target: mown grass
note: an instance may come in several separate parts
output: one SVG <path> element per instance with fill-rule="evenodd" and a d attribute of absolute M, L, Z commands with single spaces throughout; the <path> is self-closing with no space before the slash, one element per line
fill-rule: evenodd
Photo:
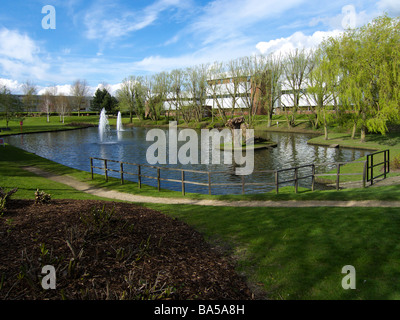
<path fill-rule="evenodd" d="M 37 188 L 51 194 L 52 198 L 57 199 L 101 199 L 99 198 L 77 190 L 71 187 L 65 185 L 36 175 L 23 169 L 24 166 L 37 166 L 49 171 L 56 170 L 61 174 L 66 174 L 73 169 L 57 164 L 28 152 L 6 144 L 6 147 L 0 147 L 0 186 L 8 190 L 18 187 L 18 191 L 13 196 L 13 198 L 28 199 L 35 199 L 35 192 Z"/>
<path fill-rule="evenodd" d="M 347 148 L 363 149 L 370 150 L 372 153 L 385 150 L 389 150 L 391 162 L 396 156 L 400 155 L 400 134 L 393 133 L 389 133 L 384 136 L 377 134 L 368 134 L 364 143 L 362 143 L 357 139 L 351 139 L 351 134 L 341 133 L 333 133 L 329 135 L 329 140 L 324 140 L 323 136 L 313 138 L 308 141 L 309 144 L 326 145 L 338 144 L 340 147 Z M 341 167 L 341 173 L 360 173 L 360 175 L 341 176 L 340 180 L 344 182 L 350 181 L 361 180 L 364 167 L 364 163 L 352 163 Z M 384 153 L 374 156 L 374 163 L 382 163 L 384 160 Z M 383 166 L 383 165 L 374 169 L 374 175 L 377 175 L 381 173 Z M 400 171 L 391 171 L 388 175 L 388 177 L 400 175 Z M 333 176 L 325 176 L 321 179 L 328 180 L 334 180 L 337 178 Z M 356 161 L 365 161 L 367 157 L 365 156 Z M 336 170 L 333 170 L 329 173 L 336 173 Z"/>
<path fill-rule="evenodd" d="M 309 208 L 285 208 L 219 207 L 184 205 L 152 204 L 143 204 L 186 222 L 202 232 L 208 240 L 223 247 L 236 257 L 239 272 L 243 272 L 252 283 L 264 290 L 269 299 L 400 299 L 400 246 L 398 242 L 400 234 L 399 208 L 333 208 L 329 207 Z M 61 165 L 14 147 L 8 145 L 4 148 L 0 146 L 0 186 L 10 189 L 14 187 L 20 188 L 13 198 L 34 198 L 34 191 L 38 188 L 52 194 L 52 198 L 79 199 L 101 199 L 66 186 L 37 176 L 22 169 L 23 166 L 35 166 L 54 173 L 69 175 L 96 187 L 102 187 L 136 194 L 167 197 L 183 197 L 180 192 L 164 190 L 158 192 L 156 188 L 145 186 L 139 190 L 136 183 L 127 182 L 123 186 L 118 179 L 110 178 L 109 182 L 104 182 L 104 177 L 96 175 L 95 180 L 91 181 L 90 173 L 77 170 Z M 396 186 L 335 191 L 319 191 L 313 192 L 302 188 L 298 194 L 293 193 L 293 188 L 283 188 L 278 195 L 273 192 L 267 194 L 214 196 L 187 193 L 186 197 L 198 199 L 245 200 L 400 200 L 400 185 Z M 341 272 L 344 265 L 353 265 L 356 269 L 356 290 L 344 290 L 340 284 L 344 276 Z M 390 148 L 395 153 L 399 144 L 397 136 L 393 135 L 383 144 L 382 140 L 373 141 L 374 137 L 368 142 Z"/>
<path fill-rule="evenodd" d="M 281 188 L 278 195 L 273 191 L 261 194 L 231 195 L 218 195 L 198 194 L 187 193 L 184 197 L 181 192 L 164 189 L 158 191 L 156 187 L 148 186 L 143 184 L 140 190 L 137 183 L 126 180 L 122 186 L 120 180 L 116 178 L 110 177 L 108 182 L 105 181 L 104 176 L 95 174 L 92 181 L 90 172 L 77 170 L 54 162 L 10 145 L 6 145 L 6 147 L 0 147 L 0 186 L 8 188 L 12 188 L 20 186 L 19 196 L 24 196 L 28 194 L 33 194 L 37 187 L 44 183 L 54 190 L 55 197 L 65 198 L 68 196 L 74 196 L 75 190 L 71 188 L 66 188 L 70 191 L 65 192 L 65 185 L 60 185 L 56 188 L 54 183 L 48 180 L 39 177 L 22 169 L 25 166 L 35 166 L 52 173 L 71 176 L 94 187 L 103 188 L 133 194 L 158 197 L 173 198 L 210 199 L 233 201 L 237 201 L 244 200 L 248 201 L 277 200 L 300 200 L 298 201 L 310 200 L 396 200 L 400 199 L 400 185 L 391 186 L 376 188 L 366 188 L 342 190 L 341 191 L 329 190 L 314 191 L 304 188 L 299 188 L 299 192 L 296 194 L 293 187 L 289 187 Z M 81 196 L 88 196 L 86 193 Z"/>
<path fill-rule="evenodd" d="M 398 280 L 400 269 L 400 247 L 397 243 L 400 235 L 399 209 L 395 208 L 331 208 L 327 207 L 313 208 L 247 208 L 143 204 L 185 221 L 203 233 L 209 241 L 230 249 L 230 253 L 237 257 L 238 271 L 244 273 L 250 281 L 266 291 L 268 298 L 275 299 L 400 299 Z M 53 198 L 80 199 L 101 199 L 94 196 L 77 191 L 67 186 L 37 176 L 22 169 L 21 166 L 34 165 L 59 174 L 66 174 L 82 179 L 90 179 L 90 174 L 63 166 L 11 146 L 0 147 L 0 185 L 9 189 L 18 185 L 19 191 L 12 197 L 33 199 L 36 187 L 51 194 Z M 256 199 L 314 200 L 319 199 L 346 200 L 369 199 L 392 200 L 399 199 L 400 186 L 373 188 L 358 190 L 311 192 L 303 189 L 296 196 L 290 188 L 284 190 L 279 194 L 257 195 Z M 341 286 L 342 275 L 341 268 L 346 265 L 353 265 L 357 272 L 357 290 L 344 290 Z M 250 199 L 246 196 L 216 197 L 205 196 L 205 198 L 223 198 L 233 200 Z M 126 186 L 118 185 L 119 180 L 104 185 L 112 189 L 114 182 L 122 192 Z M 155 196 L 159 193 L 149 187 L 146 193 Z M 131 187 L 137 190 L 137 186 L 132 183 Z M 100 176 L 95 182 L 103 181 Z"/>
<path fill-rule="evenodd" d="M 22 133 L 30 133 L 43 132 L 65 130 L 69 130 L 79 128 L 83 126 L 98 125 L 99 120 L 99 116 L 95 115 L 88 115 L 90 116 L 83 115 L 79 117 L 77 116 L 65 116 L 64 123 L 61 122 L 59 116 L 50 116 L 50 122 L 47 122 L 47 118 L 46 114 L 41 116 L 29 117 L 24 118 L 23 123 L 22 129 Z M 13 134 L 21 134 L 21 129 L 19 121 L 9 121 L 9 130 L 0 130 L 0 136 L 5 136 Z M 110 114 L 108 118 L 110 125 L 116 125 L 116 117 Z M 0 122 L 0 128 L 6 128 L 6 122 L 3 118 Z M 129 119 L 123 118 L 123 124 L 127 124 L 129 121 Z"/>
<path fill-rule="evenodd" d="M 400 283 L 397 281 L 400 275 L 400 248 L 398 241 L 400 234 L 400 217 L 398 208 L 297 208 L 240 208 L 145 204 L 149 207 L 183 220 L 205 234 L 208 240 L 229 250 L 238 260 L 238 271 L 244 273 L 253 285 L 263 289 L 268 299 L 325 299 L 329 300 L 346 299 L 400 299 Z M 341 284 L 344 276 L 341 272 L 345 265 L 353 265 L 356 270 L 356 290 L 344 290 Z"/>

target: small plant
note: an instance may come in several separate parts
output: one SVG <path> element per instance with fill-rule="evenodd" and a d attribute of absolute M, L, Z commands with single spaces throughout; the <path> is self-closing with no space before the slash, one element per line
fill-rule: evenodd
<path fill-rule="evenodd" d="M 88 227 L 91 227 L 98 231 L 100 231 L 106 226 L 108 226 L 115 213 L 114 207 L 110 210 L 106 210 L 104 205 L 102 209 L 94 207 L 91 210 L 89 214 L 80 216 L 80 220 Z"/>
<path fill-rule="evenodd" d="M 0 216 L 2 216 L 6 210 L 7 201 L 11 196 L 13 194 L 16 192 L 17 192 L 18 188 L 15 188 L 7 192 L 1 187 L 0 188 Z"/>
<path fill-rule="evenodd" d="M 72 278 L 76 278 L 79 277 L 80 266 L 80 262 L 84 251 L 82 247 L 79 252 L 80 253 L 77 253 L 76 248 L 75 249 L 67 239 L 66 242 L 67 245 L 71 251 L 73 257 L 70 260 L 67 268 L 67 272 L 68 276 Z"/>
<path fill-rule="evenodd" d="M 400 169 L 400 154 L 395 157 L 393 159 L 391 163 L 391 167 L 394 169 Z"/>
<path fill-rule="evenodd" d="M 35 193 L 35 204 L 41 204 L 50 203 L 51 199 L 51 195 L 37 189 Z"/>
<path fill-rule="evenodd" d="M 176 290 L 173 286 L 169 286 L 165 283 L 161 284 L 160 281 L 160 274 L 159 272 L 153 284 L 147 280 L 140 278 L 137 282 L 134 278 L 134 271 L 130 271 L 127 276 L 124 277 L 125 283 L 127 285 L 127 289 L 123 291 L 122 295 L 118 298 L 121 300 L 166 300 L 171 299 L 174 294 Z"/>
<path fill-rule="evenodd" d="M 13 223 L 13 219 L 6 219 L 5 221 L 6 225 L 10 228 L 7 229 L 7 235 L 10 235 L 12 231 L 12 229 L 16 226 Z"/>

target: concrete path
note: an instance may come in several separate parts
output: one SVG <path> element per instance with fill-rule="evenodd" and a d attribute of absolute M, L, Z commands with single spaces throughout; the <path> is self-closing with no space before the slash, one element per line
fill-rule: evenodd
<path fill-rule="evenodd" d="M 182 204 L 208 206 L 248 207 L 400 207 L 400 201 L 378 201 L 374 200 L 356 201 L 270 201 L 232 201 L 210 200 L 198 200 L 186 198 L 167 198 L 146 196 L 130 194 L 112 190 L 103 189 L 91 186 L 72 177 L 64 175 L 56 175 L 45 171 L 36 167 L 22 167 L 26 170 L 37 175 L 72 187 L 79 191 L 105 198 L 120 200 L 138 203 Z"/>

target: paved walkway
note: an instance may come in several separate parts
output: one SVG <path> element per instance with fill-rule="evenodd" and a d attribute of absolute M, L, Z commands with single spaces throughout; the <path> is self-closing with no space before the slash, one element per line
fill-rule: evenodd
<path fill-rule="evenodd" d="M 171 198 L 144 196 L 125 193 L 113 190 L 108 190 L 91 186 L 72 177 L 64 175 L 56 175 L 42 170 L 36 167 L 24 167 L 22 168 L 37 175 L 69 186 L 86 193 L 105 198 L 140 203 L 180 204 L 198 205 L 207 206 L 220 206 L 243 207 L 322 207 L 320 206 L 329 207 L 400 207 L 400 201 L 378 201 L 374 200 L 356 201 L 269 201 L 232 201 L 210 200 L 198 200 L 186 198 Z"/>

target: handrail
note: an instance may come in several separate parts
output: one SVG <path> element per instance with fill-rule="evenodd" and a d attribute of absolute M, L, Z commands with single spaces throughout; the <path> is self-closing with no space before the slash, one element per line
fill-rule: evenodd
<path fill-rule="evenodd" d="M 94 169 L 104 170 L 105 180 L 108 181 L 108 172 L 115 172 L 120 174 L 121 184 L 124 184 L 124 175 L 138 176 L 138 187 L 141 188 L 141 179 L 145 178 L 157 180 L 157 187 L 160 192 L 161 181 L 181 183 L 182 194 L 185 195 L 185 186 L 189 184 L 204 186 L 208 187 L 208 192 L 211 196 L 211 190 L 212 186 L 241 186 L 243 195 L 245 192 L 245 186 L 275 186 L 276 193 L 279 193 L 279 189 L 281 185 L 294 182 L 295 191 L 297 194 L 298 190 L 299 181 L 307 179 L 311 179 L 311 188 L 313 192 L 315 188 L 315 178 L 321 176 L 336 176 L 336 189 L 339 190 L 340 182 L 340 176 L 353 175 L 362 175 L 363 186 L 366 187 L 366 177 L 368 172 L 367 167 L 367 161 L 337 162 L 333 163 L 311 164 L 288 168 L 284 168 L 276 170 L 266 170 L 254 171 L 253 174 L 267 173 L 275 175 L 275 182 L 246 182 L 245 176 L 241 176 L 241 182 L 215 183 L 211 183 L 211 176 L 220 173 L 227 173 L 224 171 L 209 171 L 188 169 L 164 167 L 145 164 L 139 164 L 110 159 L 94 157 L 90 157 L 90 166 L 92 181 L 94 178 Z M 340 170 L 343 165 L 352 163 L 364 163 L 364 169 L 362 173 L 341 173 Z M 185 179 L 185 173 L 194 173 L 207 175 L 207 182 L 191 181 Z M 336 165 L 336 173 L 316 173 L 315 167 L 325 166 Z M 161 170 L 181 172 L 181 178 L 171 178 L 161 177 Z M 142 168 L 150 168 L 158 170 L 156 176 L 149 175 L 148 173 L 142 173 Z M 293 170 L 293 178 L 285 180 L 280 179 L 281 173 L 285 173 Z M 124 165 L 137 166 L 137 173 L 124 170 Z M 119 170 L 108 167 L 108 163 L 117 163 L 121 166 Z M 299 174 L 301 169 L 311 169 L 311 173 L 304 175 Z M 105 162 L 103 167 L 94 166 L 94 160 Z"/>

